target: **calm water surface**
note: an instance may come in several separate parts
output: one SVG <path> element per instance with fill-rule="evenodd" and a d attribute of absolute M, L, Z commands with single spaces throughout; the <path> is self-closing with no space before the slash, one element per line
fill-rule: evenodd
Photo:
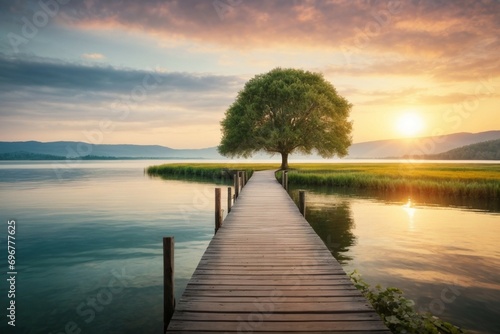
<path fill-rule="evenodd" d="M 16 329 L 15 333 L 64 333 L 66 325 L 74 323 L 85 333 L 161 333 L 163 300 L 162 237 L 173 235 L 175 240 L 176 295 L 180 296 L 213 234 L 214 183 L 188 182 L 150 178 L 143 174 L 143 168 L 160 161 L 113 161 L 109 162 L 85 162 L 67 170 L 54 170 L 53 162 L 1 163 L 0 168 L 0 186 L 1 244 L 5 245 L 8 219 L 15 219 L 17 223 L 16 239 L 17 243 Z M 1 310 L 7 309 L 6 263 L 7 259 L 6 246 L 1 246 Z M 3 310 L 0 332 L 11 333 L 12 328 L 7 327 Z"/>
<path fill-rule="evenodd" d="M 385 287 L 392 286 L 402 289 L 407 297 L 415 301 L 418 311 L 429 311 L 443 319 L 478 333 L 500 333 L 500 215 L 497 203 L 478 202 L 471 205 L 461 200 L 427 199 L 423 198 L 413 199 L 403 196 L 374 196 L 341 192 L 326 188 L 310 187 L 307 192 L 306 218 L 334 255 L 342 264 L 346 272 L 358 271 L 367 282 L 373 286 L 380 284 Z M 291 188 L 291 196 L 297 200 L 299 190 Z"/>
<path fill-rule="evenodd" d="M 143 168 L 162 161 L 140 161 L 83 162 L 71 168 L 54 167 L 53 162 L 0 163 L 0 218 L 4 223 L 0 229 L 0 241 L 5 246 L 8 219 L 15 219 L 17 223 L 17 240 L 16 333 L 65 333 L 65 326 L 77 326 L 85 333 L 160 333 L 162 329 L 162 236 L 175 236 L 176 296 L 180 296 L 213 234 L 213 197 L 215 183 L 164 180 L 144 175 Z M 478 204 L 464 208 L 462 203 L 449 203 L 419 199 L 389 198 L 338 193 L 328 189 L 310 188 L 308 192 L 307 218 L 348 272 L 356 268 L 369 283 L 401 287 L 407 296 L 415 300 L 420 310 L 431 310 L 441 317 L 482 333 L 499 333 L 500 305 L 500 248 L 497 241 L 500 235 L 500 216 L 495 206 Z M 6 248 L 0 254 L 1 295 L 6 297 Z M 12 332 L 1 315 L 0 333 Z M 6 310 L 7 299 L 2 296 L 0 308 Z"/>

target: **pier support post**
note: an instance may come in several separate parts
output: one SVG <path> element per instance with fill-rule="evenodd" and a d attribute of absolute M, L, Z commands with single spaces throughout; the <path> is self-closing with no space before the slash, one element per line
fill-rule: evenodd
<path fill-rule="evenodd" d="M 232 189 L 233 188 L 229 187 L 227 189 L 227 207 L 228 213 L 231 212 L 232 202 Z"/>
<path fill-rule="evenodd" d="M 215 188 L 215 232 L 216 234 L 218 230 L 221 226 L 222 224 L 222 218 L 221 199 L 221 188 Z"/>
<path fill-rule="evenodd" d="M 174 237 L 163 237 L 163 256 L 164 296 L 164 333 L 166 331 L 175 309 L 174 281 Z"/>
<path fill-rule="evenodd" d="M 243 171 L 238 171 L 238 175 L 240 184 L 240 191 L 242 190 L 244 186 Z"/>
<path fill-rule="evenodd" d="M 299 210 L 301 214 L 305 217 L 306 213 L 306 202 L 305 198 L 306 196 L 306 192 L 303 190 L 299 190 Z"/>
<path fill-rule="evenodd" d="M 239 173 L 236 171 L 234 175 L 234 181 L 235 197 L 235 201 L 238 198 L 239 194 Z"/>
<path fill-rule="evenodd" d="M 287 192 L 288 190 L 288 171 L 284 171 L 284 188 Z"/>

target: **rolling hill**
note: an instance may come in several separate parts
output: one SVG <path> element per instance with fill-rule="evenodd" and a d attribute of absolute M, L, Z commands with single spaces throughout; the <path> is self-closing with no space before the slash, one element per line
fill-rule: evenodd
<path fill-rule="evenodd" d="M 158 145 L 111 145 L 107 144 L 93 145 L 87 143 L 66 141 L 50 142 L 27 141 L 25 142 L 0 142 L 0 160 L 39 160 L 72 159 L 86 157 L 85 159 L 105 159 L 128 158 L 136 159 L 145 158 L 180 159 L 226 159 L 217 153 L 217 147 L 212 147 L 200 149 L 175 149 Z M 500 131 L 489 131 L 478 133 L 458 133 L 435 137 L 426 137 L 407 139 L 397 139 L 373 141 L 353 144 L 349 149 L 349 154 L 347 158 L 384 158 L 393 157 L 434 155 L 469 145 L 493 140 L 500 139 Z M 291 159 L 321 159 L 316 155 L 309 156 L 294 154 Z M 263 153 L 255 154 L 255 159 L 268 159 L 269 155 Z"/>
<path fill-rule="evenodd" d="M 418 156 L 412 158 L 422 159 L 435 160 L 433 159 L 444 160 L 500 160 L 500 139 L 497 139 L 464 146 L 447 151 L 439 154 Z"/>
<path fill-rule="evenodd" d="M 349 158 L 382 158 L 407 156 L 422 155 L 431 155 L 446 152 L 450 150 L 464 146 L 496 139 L 500 139 L 500 131 L 488 131 L 477 133 L 456 133 L 442 136 L 401 139 L 384 140 L 367 142 L 354 144 L 349 148 Z"/>

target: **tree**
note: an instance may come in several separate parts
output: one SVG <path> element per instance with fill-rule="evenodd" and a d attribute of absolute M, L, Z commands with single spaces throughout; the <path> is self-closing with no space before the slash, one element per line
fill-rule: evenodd
<path fill-rule="evenodd" d="M 267 73 L 258 75 L 248 81 L 238 95 L 236 100 L 225 113 L 225 118 L 221 121 L 222 137 L 218 150 L 222 155 L 232 157 L 248 157 L 259 151 L 264 151 L 272 154 L 280 153 L 282 157 L 281 169 L 288 169 L 288 155 L 294 152 L 310 154 L 314 151 L 323 157 L 343 156 L 347 155 L 347 149 L 351 144 L 351 136 L 352 124 L 348 119 L 350 110 L 352 106 L 347 100 L 338 94 L 332 84 L 325 80 L 322 74 L 296 69 L 288 69 L 276 68 Z"/>

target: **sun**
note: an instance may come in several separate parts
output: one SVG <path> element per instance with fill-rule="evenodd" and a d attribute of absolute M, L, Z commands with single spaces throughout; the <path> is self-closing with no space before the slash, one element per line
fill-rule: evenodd
<path fill-rule="evenodd" d="M 408 137 L 412 137 L 417 135 L 423 130 L 424 126 L 423 120 L 419 114 L 415 112 L 406 112 L 400 116 L 397 120 L 396 127 L 399 133 L 404 136 Z"/>

